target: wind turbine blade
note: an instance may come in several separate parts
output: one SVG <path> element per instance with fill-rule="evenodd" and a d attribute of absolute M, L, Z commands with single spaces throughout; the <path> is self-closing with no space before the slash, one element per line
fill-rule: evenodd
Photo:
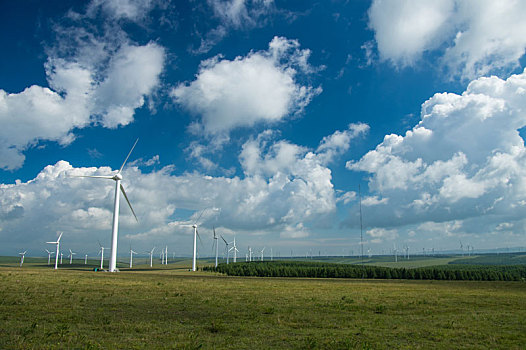
<path fill-rule="evenodd" d="M 131 210 L 137 222 L 138 222 L 137 216 L 136 215 L 126 194 L 126 193 L 122 184 L 121 183 L 120 188 Z"/>
<path fill-rule="evenodd" d="M 203 246 L 203 244 L 197 229 L 196 230 L 196 234 L 198 238 L 201 245 Z"/>
<path fill-rule="evenodd" d="M 139 139 L 138 137 L 131 149 L 123 163 L 120 168 L 118 172 L 119 173 L 121 172 L 127 161 L 136 145 Z"/>
<path fill-rule="evenodd" d="M 206 211 L 207 208 L 206 208 L 202 210 L 198 218 L 197 219 L 194 224 L 197 224 L 205 211 Z"/>
<path fill-rule="evenodd" d="M 220 236 L 226 245 L 228 245 L 227 241 L 226 241 L 222 235 Z"/>
<path fill-rule="evenodd" d="M 215 230 L 215 226 L 213 226 L 214 239 L 218 239 L 217 238 Z"/>
<path fill-rule="evenodd" d="M 63 232 L 61 232 L 59 236 L 59 238 L 58 238 L 56 243 L 59 243 L 61 238 L 63 234 Z"/>

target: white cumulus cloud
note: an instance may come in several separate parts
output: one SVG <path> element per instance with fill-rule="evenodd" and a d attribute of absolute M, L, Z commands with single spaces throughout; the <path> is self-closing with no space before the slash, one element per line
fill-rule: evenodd
<path fill-rule="evenodd" d="M 283 140 L 275 140 L 275 133 L 265 132 L 260 137 L 246 142 L 239 157 L 244 176 L 225 177 L 194 173 L 175 174 L 172 166 L 149 172 L 142 172 L 137 165 L 147 166 L 152 162 L 140 160 L 130 163 L 123 171 L 123 184 L 139 220 L 137 224 L 125 202 L 121 200 L 120 223 L 120 244 L 131 242 L 139 248 L 149 249 L 160 242 L 179 247 L 182 253 L 190 252 L 192 230 L 181 225 L 194 221 L 203 208 L 218 208 L 205 212 L 200 221 L 202 238 L 210 234 L 212 226 L 221 227 L 227 232 L 236 233 L 240 241 L 249 242 L 251 236 L 278 234 L 284 239 L 308 237 L 313 224 L 335 213 L 337 201 L 330 170 L 324 162 L 324 158 L 305 148 Z M 0 185 L 0 240 L 5 241 L 24 242 L 28 248 L 37 249 L 47 240 L 54 237 L 55 231 L 65 231 L 64 243 L 73 249 L 98 249 L 97 241 L 109 242 L 115 182 L 105 179 L 73 177 L 81 175 L 106 175 L 114 173 L 109 167 L 76 168 L 64 160 L 46 167 L 32 180 Z M 340 143 L 333 147 L 346 147 Z M 154 156 L 152 163 L 157 163 Z"/>
<path fill-rule="evenodd" d="M 302 112 L 314 96 L 321 92 L 321 88 L 302 85 L 295 79 L 298 74 L 308 72 L 313 68 L 308 65 L 307 60 L 310 54 L 310 50 L 300 50 L 298 41 L 275 37 L 269 45 L 269 49 L 265 51 L 253 52 L 244 57 L 238 57 L 232 61 L 217 57 L 202 62 L 200 69 L 195 80 L 189 83 L 180 84 L 172 90 L 172 96 L 177 103 L 201 117 L 199 125 L 207 135 L 224 134 L 235 128 L 252 126 L 261 123 L 276 123 L 291 115 Z"/>
<path fill-rule="evenodd" d="M 422 105 L 421 120 L 415 127 L 404 135 L 386 135 L 383 142 L 363 156 L 360 160 L 347 162 L 347 169 L 369 173 L 369 189 L 380 198 L 389 198 L 388 205 L 376 206 L 377 214 L 371 219 L 379 226 L 396 226 L 427 221 L 442 222 L 487 216 L 495 219 L 495 226 L 499 224 L 499 220 L 520 219 L 525 215 L 524 201 L 526 197 L 526 156 L 524 142 L 519 131 L 526 126 L 526 71 L 504 80 L 496 77 L 480 78 L 470 83 L 465 92 L 460 95 L 449 93 L 436 94 Z"/>
<path fill-rule="evenodd" d="M 471 79 L 490 73 L 506 72 L 519 66 L 519 59 L 524 55 L 526 47 L 526 39 L 524 35 L 526 24 L 523 19 L 526 14 L 526 5 L 523 1 L 505 0 L 501 1 L 473 0 L 462 1 L 458 0 L 430 1 L 414 0 L 382 1 L 375 0 L 369 10 L 369 26 L 375 33 L 375 39 L 381 59 L 390 61 L 397 66 L 412 65 L 426 53 L 436 52 L 441 56 L 440 63 L 462 78 Z"/>
<path fill-rule="evenodd" d="M 96 36 L 84 27 L 80 19 L 72 28 L 56 26 L 57 43 L 48 50 L 48 59 L 45 65 L 48 86 L 31 86 L 20 92 L 8 92 L 0 88 L 0 123 L 5 126 L 0 131 L 0 168 L 8 170 L 19 169 L 25 161 L 24 151 L 43 141 L 55 141 L 65 146 L 72 142 L 75 138 L 74 130 L 98 124 L 108 128 L 114 128 L 131 123 L 136 109 L 143 106 L 147 97 L 151 95 L 160 84 L 160 75 L 164 67 L 165 55 L 164 48 L 153 42 L 143 45 L 131 43 L 124 33 L 117 28 L 113 28 L 101 36 Z"/>

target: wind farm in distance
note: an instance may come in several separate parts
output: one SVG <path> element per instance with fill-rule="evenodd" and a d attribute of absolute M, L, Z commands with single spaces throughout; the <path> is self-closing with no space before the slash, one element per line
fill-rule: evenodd
<path fill-rule="evenodd" d="M 190 218 L 178 224 L 178 229 L 191 229 L 192 252 L 186 251 L 177 246 L 157 244 L 146 250 L 134 251 L 131 240 L 127 248 L 118 248 L 120 200 L 122 194 L 135 221 L 139 219 L 123 186 L 121 174 L 137 144 L 137 138 L 118 170 L 106 175 L 73 175 L 69 176 L 115 181 L 112 226 L 107 228 L 110 247 L 98 240 L 84 251 L 67 247 L 71 242 L 67 232 L 59 232 L 43 244 L 40 252 L 20 251 L 17 257 L 0 257 L 0 308 L 5 328 L 11 330 L 0 337 L 0 348 L 58 347 L 63 348 L 232 348 L 296 348 L 327 349 L 431 347 L 449 349 L 464 341 L 467 333 L 473 336 L 468 347 L 512 348 L 525 342 L 524 321 L 526 314 L 526 252 L 522 248 L 484 251 L 460 240 L 458 249 L 445 251 L 433 248 L 412 249 L 408 244 L 395 244 L 389 251 L 373 252 L 360 235 L 359 244 L 342 248 L 342 254 L 329 254 L 321 249 L 292 250 L 283 253 L 267 242 L 262 246 L 243 245 L 243 235 L 216 229 L 215 224 L 202 235 L 203 219 L 219 213 L 222 208 L 204 208 L 193 213 Z M 491 332 L 497 323 L 510 330 L 497 336 Z M 360 190 L 360 227 L 363 222 Z M 47 316 L 46 310 L 56 310 L 52 318 Z M 479 316 L 472 316 L 473 307 Z M 491 304 L 483 301 L 491 297 Z"/>
<path fill-rule="evenodd" d="M 68 232 L 57 232 L 56 237 L 42 243 L 42 251 L 35 253 L 24 250 L 15 257 L 0 257 L 0 308 L 5 328 L 11 330 L 0 337 L 0 348 L 64 348 L 232 348 L 307 348 L 311 349 L 426 348 L 449 349 L 464 341 L 467 333 L 474 337 L 468 347 L 512 348 L 526 342 L 524 323 L 526 312 L 526 252 L 521 248 L 484 251 L 460 240 L 458 249 L 445 251 L 433 248 L 411 249 L 408 244 L 396 245 L 388 251 L 376 252 L 364 244 L 362 234 L 358 245 L 342 249 L 341 256 L 313 249 L 282 252 L 267 242 L 263 247 L 243 246 L 242 235 L 223 232 L 212 224 L 211 235 L 199 234 L 203 217 L 219 212 L 221 208 L 205 208 L 193 213 L 189 219 L 179 224 L 180 229 L 191 228 L 192 252 L 184 251 L 177 246 L 161 244 L 142 251 L 133 250 L 132 242 L 118 254 L 120 198 L 122 194 L 135 220 L 140 221 L 124 189 L 121 173 L 137 144 L 136 140 L 120 168 L 112 174 L 79 176 L 115 181 L 111 235 L 111 248 L 99 241 L 91 245 L 99 250 L 75 251 L 68 247 Z M 492 331 L 497 323 L 510 331 L 496 335 Z M 58 310 L 49 318 L 46 310 Z M 363 221 L 360 196 L 360 226 Z M 471 314 L 474 307 L 478 316 Z"/>

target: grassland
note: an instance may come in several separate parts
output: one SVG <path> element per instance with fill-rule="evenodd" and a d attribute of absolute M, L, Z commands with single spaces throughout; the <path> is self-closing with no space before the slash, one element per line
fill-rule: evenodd
<path fill-rule="evenodd" d="M 42 264 L 30 262 L 22 268 L 3 264 L 0 273 L 0 349 L 56 348 L 61 349 L 366 349 L 522 349 L 526 346 L 526 283 L 520 282 L 385 281 L 318 279 L 243 278 L 221 276 L 209 273 L 186 271 L 186 261 L 160 269 L 141 268 L 113 274 L 86 270 L 80 265 L 55 271 Z"/>

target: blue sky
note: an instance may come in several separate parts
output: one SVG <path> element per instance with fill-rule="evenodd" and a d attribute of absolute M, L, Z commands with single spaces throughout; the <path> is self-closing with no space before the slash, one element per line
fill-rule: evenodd
<path fill-rule="evenodd" d="M 362 194 L 364 249 L 375 254 L 408 247 L 410 251 L 457 249 L 461 246 L 488 249 L 526 245 L 524 217 L 526 213 L 525 151 L 521 132 L 526 124 L 525 22 L 526 5 L 512 1 L 333 1 L 329 2 L 253 0 L 218 1 L 94 0 L 90 1 L 38 1 L 3 3 L 0 11 L 2 31 L 0 65 L 0 254 L 13 254 L 28 249 L 32 255 L 43 254 L 44 243 L 63 231 L 66 247 L 92 254 L 98 250 L 97 240 L 110 245 L 113 182 L 74 178 L 69 175 L 102 175 L 119 168 L 136 138 L 140 139 L 123 173 L 123 182 L 140 222 L 136 223 L 128 208 L 122 206 L 118 253 L 124 255 L 131 245 L 137 252 L 166 245 L 179 256 L 191 254 L 192 232 L 188 227 L 204 208 L 209 208 L 201 218 L 202 255 L 211 255 L 212 227 L 246 251 L 248 246 L 289 254 L 341 254 L 358 253 L 360 240 L 358 186 Z"/>

